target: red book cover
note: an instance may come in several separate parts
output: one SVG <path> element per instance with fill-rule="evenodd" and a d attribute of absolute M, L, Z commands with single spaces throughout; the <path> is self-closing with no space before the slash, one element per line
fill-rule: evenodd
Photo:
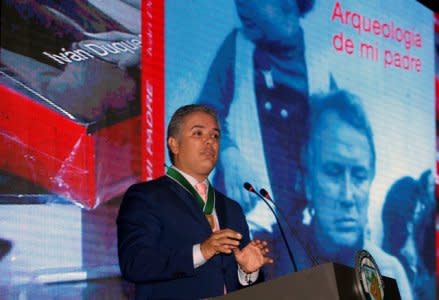
<path fill-rule="evenodd" d="M 135 14 L 136 10 L 128 5 L 109 7 L 82 1 L 71 1 L 58 3 L 31 1 L 23 2 L 7 1 L 2 4 L 2 14 L 0 71 L 2 104 L 0 108 L 1 121 L 0 134 L 0 148 L 4 158 L 0 167 L 7 184 L 2 185 L 2 193 L 7 195 L 41 192 L 64 198 L 90 209 L 120 194 L 131 184 L 141 179 L 142 155 L 141 129 L 142 119 L 140 99 L 141 84 L 140 51 L 141 46 L 140 23 L 140 12 L 130 20 L 121 16 L 119 10 L 127 14 Z M 129 57 L 138 57 L 131 61 Z"/>

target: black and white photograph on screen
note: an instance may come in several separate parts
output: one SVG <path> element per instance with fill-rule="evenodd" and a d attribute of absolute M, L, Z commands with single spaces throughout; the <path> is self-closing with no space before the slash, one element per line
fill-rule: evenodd
<path fill-rule="evenodd" d="M 222 133 L 220 161 L 210 180 L 227 195 L 239 202 L 244 209 L 253 235 L 272 239 L 274 264 L 266 267 L 267 277 L 274 278 L 295 271 L 284 242 L 281 238 L 275 219 L 263 201 L 243 188 L 243 183 L 250 182 L 257 191 L 264 189 L 273 200 L 280 216 L 299 271 L 330 260 L 354 266 L 355 252 L 364 248 L 372 254 L 380 266 L 383 275 L 396 278 L 403 299 L 434 299 L 433 266 L 426 267 L 434 258 L 434 230 L 432 180 L 435 165 L 434 64 L 434 41 L 433 12 L 416 1 L 407 2 L 399 0 L 385 2 L 331 1 L 243 1 L 235 0 L 216 5 L 197 1 L 184 5 L 174 1 L 166 1 L 166 66 L 166 116 L 182 103 L 206 103 L 219 111 Z M 415 189 L 403 214 L 392 205 L 392 198 L 405 196 L 411 189 Z M 406 235 L 398 240 L 388 239 L 388 230 L 393 226 L 404 226 Z M 426 285 L 431 286 L 432 293 L 425 293 Z"/>

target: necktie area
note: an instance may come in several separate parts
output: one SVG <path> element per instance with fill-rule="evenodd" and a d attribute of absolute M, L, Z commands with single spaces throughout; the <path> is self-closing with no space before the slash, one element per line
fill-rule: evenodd
<path fill-rule="evenodd" d="M 207 200 L 207 191 L 208 187 L 206 183 L 203 181 L 204 182 L 200 182 L 195 185 L 195 188 L 205 203 Z"/>
<path fill-rule="evenodd" d="M 200 196 L 203 200 L 205 203 L 207 200 L 207 193 L 208 187 L 205 181 L 196 184 L 195 187 L 196 191 L 198 192 Z M 212 230 L 213 231 L 219 230 L 218 229 L 216 225 L 215 218 L 213 214 L 207 214 L 204 216 L 206 216 L 208 223 L 209 223 Z"/>

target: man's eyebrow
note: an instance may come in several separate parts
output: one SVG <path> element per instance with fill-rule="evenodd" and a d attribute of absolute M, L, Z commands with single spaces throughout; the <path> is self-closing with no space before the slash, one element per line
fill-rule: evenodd
<path fill-rule="evenodd" d="M 205 128 L 205 126 L 201 125 L 197 125 L 197 124 L 193 126 L 192 125 L 191 130 L 194 129 L 201 128 Z"/>
<path fill-rule="evenodd" d="M 201 129 L 206 128 L 204 125 L 200 125 L 196 124 L 195 126 L 194 124 L 191 128 L 191 130 L 201 128 Z M 219 133 L 220 133 L 220 129 L 216 127 L 211 130 L 213 130 L 218 132 Z"/>

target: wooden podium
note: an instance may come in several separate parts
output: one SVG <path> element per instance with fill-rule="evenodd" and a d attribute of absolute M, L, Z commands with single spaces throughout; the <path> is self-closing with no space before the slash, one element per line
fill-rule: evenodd
<path fill-rule="evenodd" d="M 323 299 L 327 300 L 338 299 L 342 300 L 363 299 L 357 286 L 354 269 L 340 264 L 332 263 L 326 263 L 300 272 L 289 274 L 279 278 L 252 286 L 214 299 L 229 300 L 240 300 L 249 299 L 253 300 L 260 299 L 275 299 L 279 300 L 286 299 L 307 299 L 314 300 Z M 396 280 L 388 277 L 382 276 L 384 283 L 384 300 L 395 300 L 401 299 L 397 285 Z"/>

